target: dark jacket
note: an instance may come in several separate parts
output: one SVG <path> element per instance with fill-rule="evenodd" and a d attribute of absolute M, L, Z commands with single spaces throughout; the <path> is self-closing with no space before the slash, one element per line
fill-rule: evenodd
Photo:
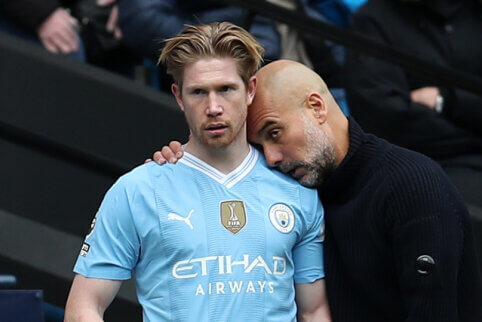
<path fill-rule="evenodd" d="M 0 0 L 0 11 L 4 13 L 19 23 L 31 30 L 35 31 L 46 18 L 59 7 L 68 6 L 75 2 L 77 0 Z"/>
<path fill-rule="evenodd" d="M 473 235 L 467 210 L 459 194 L 450 182 L 439 165 L 422 155 L 391 144 L 365 132 L 350 118 L 350 145 L 348 153 L 338 168 L 318 190 L 325 210 L 325 236 L 324 251 L 327 294 L 333 321 L 354 322 L 395 322 L 399 321 L 442 322 L 471 322 L 482 321 L 482 284 L 474 247 Z M 425 261 L 418 257 L 427 255 L 435 262 Z"/>
<path fill-rule="evenodd" d="M 347 67 L 347 90 L 348 102 L 352 113 L 366 130 L 397 144 L 425 154 L 439 161 L 443 159 L 470 153 L 482 154 L 482 97 L 457 88 L 444 88 L 438 84 L 436 80 L 428 80 L 404 71 L 402 68 L 365 55 L 351 52 L 348 56 Z M 482 75 L 482 43 L 481 39 L 482 21 L 482 6 L 475 0 L 460 1 L 432 0 L 418 1 L 370 0 L 355 13 L 352 21 L 353 29 L 376 40 L 435 63 L 478 76 Z M 410 91 L 427 86 L 438 86 L 445 100 L 443 112 L 440 114 L 424 105 L 412 102 L 410 98 Z M 443 8 L 442 3 L 450 4 Z"/>
<path fill-rule="evenodd" d="M 186 24 L 195 25 L 219 21 L 228 21 L 242 26 L 244 14 L 241 9 L 233 7 L 227 7 L 219 4 L 215 1 L 173 0 L 118 0 L 120 16 L 119 24 L 123 33 L 123 41 L 130 49 L 147 57 L 157 59 L 162 48 L 162 41 L 175 35 L 184 28 Z M 266 50 L 265 55 L 266 59 L 278 59 L 280 54 L 280 38 L 272 22 L 268 19 L 256 16 L 249 30 L 257 39 Z"/>

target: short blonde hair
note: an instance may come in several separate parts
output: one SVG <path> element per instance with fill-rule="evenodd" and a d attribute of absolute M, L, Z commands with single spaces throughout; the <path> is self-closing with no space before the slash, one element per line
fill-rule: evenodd
<path fill-rule="evenodd" d="M 236 63 L 238 73 L 246 85 L 250 79 L 261 65 L 263 57 L 264 49 L 255 39 L 251 34 L 244 29 L 229 22 L 216 22 L 208 24 L 200 25 L 196 26 L 188 25 L 174 37 L 168 40 L 160 55 L 159 63 L 165 63 L 167 67 L 167 73 L 171 75 L 178 86 L 182 86 L 182 79 L 185 66 L 204 58 L 232 58 Z"/>

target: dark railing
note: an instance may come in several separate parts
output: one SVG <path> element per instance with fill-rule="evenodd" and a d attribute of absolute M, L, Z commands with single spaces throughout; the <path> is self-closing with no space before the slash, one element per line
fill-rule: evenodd
<path fill-rule="evenodd" d="M 52 156 L 58 159 L 66 160 L 70 163 L 79 165 L 92 171 L 115 178 L 128 171 L 129 167 L 110 159 L 105 158 L 95 154 L 90 153 L 79 148 L 63 144 L 47 137 L 23 129 L 0 120 L 0 137 L 6 140 Z"/>

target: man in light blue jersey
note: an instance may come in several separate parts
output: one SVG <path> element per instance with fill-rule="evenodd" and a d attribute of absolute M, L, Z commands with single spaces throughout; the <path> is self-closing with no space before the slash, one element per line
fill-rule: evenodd
<path fill-rule="evenodd" d="M 300 320 L 319 321 L 330 320 L 325 290 L 323 263 L 323 211 L 315 190 L 305 188 L 292 179 L 270 169 L 262 155 L 248 144 L 246 137 L 247 106 L 252 102 L 256 89 L 255 73 L 261 61 L 263 49 L 247 31 L 229 23 L 214 23 L 207 25 L 187 27 L 167 43 L 161 55 L 175 81 L 172 91 L 180 107 L 184 111 L 191 133 L 183 159 L 177 164 L 160 167 L 153 163 L 143 165 L 122 176 L 107 193 L 86 238 L 74 269 L 76 273 L 66 306 L 66 321 L 101 321 L 104 312 L 115 296 L 122 282 L 135 274 L 138 298 L 143 308 L 143 321 L 291 321 Z"/>

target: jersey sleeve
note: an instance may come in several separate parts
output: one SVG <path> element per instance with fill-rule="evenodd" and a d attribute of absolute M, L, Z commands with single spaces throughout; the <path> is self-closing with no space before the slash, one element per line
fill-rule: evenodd
<path fill-rule="evenodd" d="M 302 233 L 299 240 L 293 250 L 293 257 L 295 269 L 294 277 L 295 283 L 310 283 L 322 278 L 324 278 L 323 246 L 324 234 L 324 212 L 320 201 L 315 190 L 302 188 L 301 192 L 302 216 L 301 214 Z"/>
<path fill-rule="evenodd" d="M 119 179 L 109 190 L 106 194 L 102 203 L 92 223 L 90 231 L 86 237 L 73 271 L 86 277 L 119 280 L 131 279 L 131 272 L 137 261 L 139 254 L 140 245 L 138 237 L 131 212 L 128 187 L 125 176 Z"/>

